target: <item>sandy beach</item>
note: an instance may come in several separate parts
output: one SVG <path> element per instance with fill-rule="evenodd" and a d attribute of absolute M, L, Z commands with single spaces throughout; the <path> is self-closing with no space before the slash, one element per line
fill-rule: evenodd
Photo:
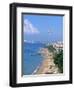
<path fill-rule="evenodd" d="M 43 54 L 44 59 L 40 66 L 34 71 L 34 74 L 53 74 L 56 73 L 54 74 L 58 73 L 58 69 L 55 65 L 53 59 L 53 53 L 49 52 L 48 49 L 48 48 L 42 48 L 41 51 L 42 56 Z"/>

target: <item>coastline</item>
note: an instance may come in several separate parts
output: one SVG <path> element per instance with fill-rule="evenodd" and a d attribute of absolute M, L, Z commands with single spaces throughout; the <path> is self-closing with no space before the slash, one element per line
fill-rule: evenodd
<path fill-rule="evenodd" d="M 41 55 L 45 58 L 44 59 L 41 64 L 41 66 L 40 64 L 32 74 L 55 74 L 59 73 L 58 69 L 59 68 L 55 66 L 53 57 L 53 53 L 49 52 L 48 48 L 42 48 L 40 51 Z"/>

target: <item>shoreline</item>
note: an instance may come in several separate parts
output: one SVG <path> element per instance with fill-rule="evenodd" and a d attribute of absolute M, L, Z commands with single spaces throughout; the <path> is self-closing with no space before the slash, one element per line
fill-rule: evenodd
<path fill-rule="evenodd" d="M 41 48 L 40 52 L 44 58 L 44 59 L 41 64 L 42 65 L 40 65 L 36 68 L 32 74 L 55 74 L 60 73 L 58 71 L 58 67 L 55 66 L 53 58 L 53 53 L 49 52 L 48 48 Z"/>

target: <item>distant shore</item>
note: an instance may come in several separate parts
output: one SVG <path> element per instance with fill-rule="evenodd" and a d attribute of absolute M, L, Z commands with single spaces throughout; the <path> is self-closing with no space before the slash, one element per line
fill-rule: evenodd
<path fill-rule="evenodd" d="M 53 74 L 60 73 L 58 71 L 58 67 L 55 66 L 53 58 L 53 53 L 49 52 L 48 48 L 42 48 L 40 52 L 43 56 L 44 58 L 43 63 L 42 61 L 41 65 L 39 65 L 33 73 L 34 74 Z"/>

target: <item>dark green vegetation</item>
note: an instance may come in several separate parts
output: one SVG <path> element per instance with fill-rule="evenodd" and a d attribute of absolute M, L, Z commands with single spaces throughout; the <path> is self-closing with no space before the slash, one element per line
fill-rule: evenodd
<path fill-rule="evenodd" d="M 47 47 L 50 53 L 51 51 L 53 54 L 54 62 L 56 66 L 58 66 L 60 74 L 61 73 L 63 73 L 63 50 L 59 50 L 58 53 L 55 48 L 51 45 L 50 45 Z"/>
<path fill-rule="evenodd" d="M 56 49 L 51 45 L 47 46 L 47 47 L 50 52 L 54 52 Z"/>
<path fill-rule="evenodd" d="M 54 57 L 54 63 L 58 66 L 60 74 L 61 73 L 63 73 L 63 50 L 62 50 L 60 51 L 58 52 L 60 53 L 56 53 Z"/>

